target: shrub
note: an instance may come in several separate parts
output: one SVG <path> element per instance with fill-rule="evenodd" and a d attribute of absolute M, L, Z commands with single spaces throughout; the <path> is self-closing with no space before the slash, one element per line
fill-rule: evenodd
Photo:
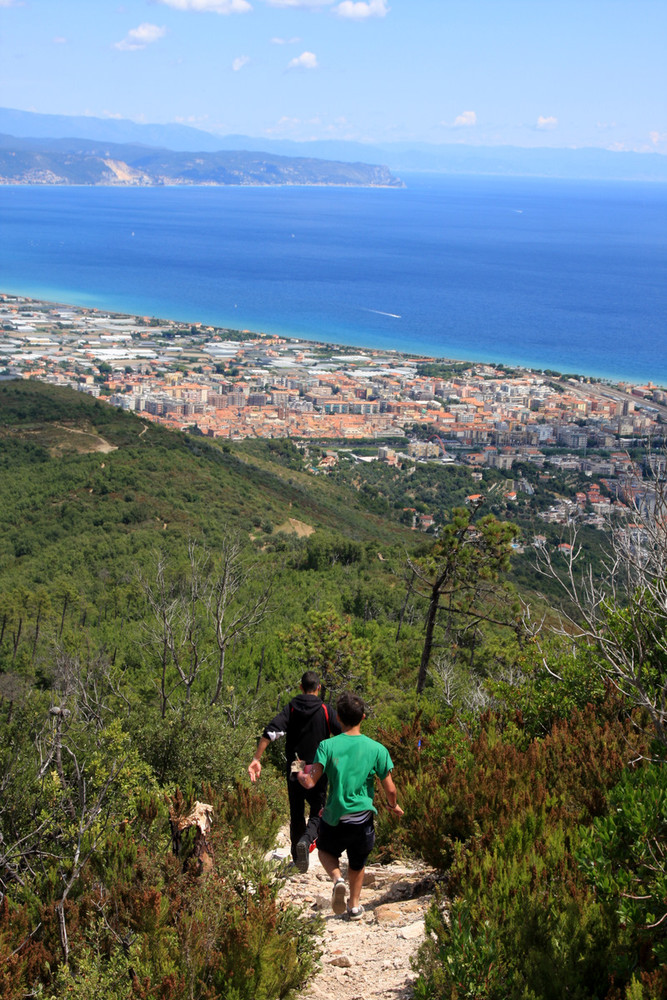
<path fill-rule="evenodd" d="M 204 873 L 192 857 L 193 836 L 183 835 L 178 856 L 173 853 L 165 802 L 147 792 L 127 804 L 127 818 L 108 832 L 68 900 L 66 913 L 70 949 L 68 966 L 62 964 L 58 926 L 52 904 L 43 905 L 36 919 L 28 904 L 12 906 L 6 895 L 0 908 L 0 983 L 3 1000 L 19 1000 L 30 994 L 46 1000 L 69 996 L 79 1000 L 274 1000 L 278 1000 L 302 985 L 312 972 L 317 958 L 318 920 L 305 920 L 295 908 L 281 906 L 277 897 L 287 871 L 264 858 L 267 846 L 274 841 L 279 816 L 261 792 L 233 784 L 217 793 L 210 787 L 201 788 L 197 797 L 214 805 L 214 821 L 208 842 L 214 865 Z M 177 793 L 174 804 L 178 813 L 189 811 L 194 797 Z"/>
<path fill-rule="evenodd" d="M 621 946 L 614 956 L 612 969 L 620 980 L 627 982 L 637 967 L 651 976 L 658 972 L 662 987 L 667 994 L 667 769 L 664 764 L 656 764 L 625 773 L 610 795 L 609 812 L 596 820 L 589 829 L 582 831 L 581 844 L 576 855 L 582 870 L 604 906 L 609 921 L 618 920 L 622 929 Z"/>
<path fill-rule="evenodd" d="M 558 1000 L 562 998 L 622 1000 L 634 970 L 618 962 L 628 933 L 616 911 L 584 877 L 578 858 L 588 842 L 585 828 L 607 832 L 616 799 L 624 785 L 630 757 L 648 752 L 647 738 L 639 733 L 610 692 L 601 705 L 572 711 L 569 720 L 558 719 L 543 739 L 526 739 L 520 714 L 508 719 L 499 713 L 482 716 L 480 732 L 466 736 L 453 719 L 444 726 L 422 726 L 419 720 L 386 739 L 393 759 L 400 760 L 404 770 L 396 775 L 407 816 L 395 835 L 381 816 L 378 826 L 381 854 L 414 851 L 448 874 L 448 891 L 453 901 L 447 914 L 442 898 L 430 910 L 428 925 L 432 932 L 419 953 L 415 967 L 421 972 L 415 991 L 416 1000 Z M 634 997 L 654 1000 L 662 986 L 657 959 L 648 963 L 635 951 Z M 644 860 L 664 842 L 661 788 L 651 808 L 652 826 L 646 820 L 634 825 L 633 834 L 651 831 Z M 617 837 L 615 878 L 620 878 L 620 858 L 643 855 L 629 834 Z M 665 910 L 655 911 L 663 884 L 656 878 L 653 907 L 646 906 L 655 923 Z M 441 747 L 449 754 L 438 759 L 434 748 Z M 456 739 L 442 734 L 454 727 Z"/>

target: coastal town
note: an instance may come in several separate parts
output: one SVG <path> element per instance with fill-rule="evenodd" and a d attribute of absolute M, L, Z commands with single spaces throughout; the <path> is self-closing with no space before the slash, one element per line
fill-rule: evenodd
<path fill-rule="evenodd" d="M 73 388 L 178 431 L 189 430 L 215 439 L 290 438 L 298 441 L 365 442 L 377 448 L 377 460 L 397 463 L 397 439 L 409 440 L 402 453 L 413 459 L 509 470 L 521 462 L 599 477 L 619 477 L 626 490 L 641 477 L 641 470 L 629 456 L 629 447 L 663 439 L 667 414 L 667 390 L 655 385 L 613 384 L 581 376 L 406 355 L 391 351 L 364 350 L 264 334 L 105 312 L 94 308 L 51 303 L 0 293 L 0 378 L 34 378 Z M 652 471 L 664 472 L 664 457 L 654 457 Z"/>

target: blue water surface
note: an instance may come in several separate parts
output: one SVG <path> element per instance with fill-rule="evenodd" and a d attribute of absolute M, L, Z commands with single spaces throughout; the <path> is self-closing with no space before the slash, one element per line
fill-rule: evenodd
<path fill-rule="evenodd" d="M 667 383 L 667 184 L 581 182 L 518 178 L 440 177 L 406 176 L 406 189 L 271 187 L 106 188 L 30 186 L 0 187 L 0 291 L 112 310 L 432 356 L 494 361 L 642 382 Z"/>

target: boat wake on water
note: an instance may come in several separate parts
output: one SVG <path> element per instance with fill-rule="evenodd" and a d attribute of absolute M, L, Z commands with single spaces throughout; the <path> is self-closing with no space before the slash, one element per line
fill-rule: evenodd
<path fill-rule="evenodd" d="M 400 314 L 395 314 L 375 309 L 362 307 L 364 311 L 374 313 L 380 315 L 398 319 L 402 318 Z"/>

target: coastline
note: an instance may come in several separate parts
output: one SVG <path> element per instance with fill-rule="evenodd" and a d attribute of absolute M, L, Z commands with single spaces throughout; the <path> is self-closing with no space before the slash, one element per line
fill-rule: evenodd
<path fill-rule="evenodd" d="M 645 186 L 594 188 L 586 184 L 544 184 L 536 180 L 420 178 L 397 198 L 389 189 L 279 187 L 101 188 L 3 188 L 0 193 L 7 226 L 0 264 L 4 286 L 17 294 L 134 315 L 152 315 L 347 347 L 502 364 L 533 371 L 556 370 L 614 382 L 666 384 L 667 246 L 661 222 L 667 199 L 647 196 Z"/>
<path fill-rule="evenodd" d="M 618 378 L 587 372 L 536 366 L 507 360 L 446 355 L 436 355 L 418 350 L 403 350 L 399 348 L 371 345 L 362 340 L 340 341 L 327 337 L 321 339 L 276 328 L 272 329 L 255 330 L 223 322 L 210 323 L 204 319 L 190 315 L 184 316 L 167 316 L 141 311 L 128 311 L 108 303 L 95 296 L 81 296 L 77 302 L 68 297 L 47 295 L 4 287 L 0 289 L 0 302 L 8 296 L 23 299 L 27 304 L 65 310 L 84 310 L 94 313 L 109 313 L 112 317 L 132 321 L 148 321 L 159 324 L 182 324 L 188 326 L 233 332 L 246 339 L 279 338 L 294 344 L 307 343 L 311 348 L 332 353 L 349 350 L 363 351 L 373 358 L 388 356 L 404 362 L 411 360 L 425 363 L 495 367 L 532 375 L 548 375 L 577 377 L 584 381 L 598 382 L 606 385 L 624 387 L 630 390 L 643 384 L 630 378 Z M 660 389 L 667 388 L 667 380 L 663 383 L 649 383 Z"/>

